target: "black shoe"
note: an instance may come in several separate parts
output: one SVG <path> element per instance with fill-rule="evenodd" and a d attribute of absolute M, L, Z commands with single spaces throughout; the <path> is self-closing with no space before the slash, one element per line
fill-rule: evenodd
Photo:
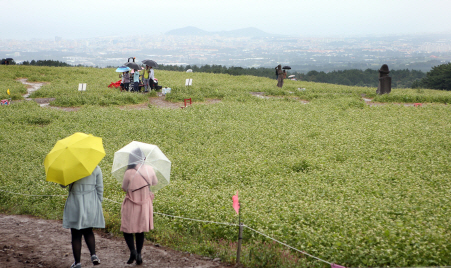
<path fill-rule="evenodd" d="M 137 254 L 135 250 L 134 250 L 130 253 L 130 257 L 128 261 L 127 260 L 127 264 L 131 264 L 136 260 Z"/>
<path fill-rule="evenodd" d="M 141 253 L 137 253 L 136 262 L 137 265 L 141 265 L 143 263 L 141 255 Z"/>
<path fill-rule="evenodd" d="M 94 254 L 94 255 L 91 256 L 91 260 L 94 266 L 95 265 L 99 265 L 100 263 L 100 261 L 98 257 Z"/>
<path fill-rule="evenodd" d="M 82 268 L 81 263 L 76 264 L 75 261 L 71 266 L 70 268 L 81 268 L 81 266 Z"/>

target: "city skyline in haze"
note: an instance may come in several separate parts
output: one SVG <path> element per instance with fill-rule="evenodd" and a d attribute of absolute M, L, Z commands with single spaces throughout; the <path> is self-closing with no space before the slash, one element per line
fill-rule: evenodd
<path fill-rule="evenodd" d="M 66 39 L 79 39 L 106 36 L 159 35 L 175 29 L 191 26 L 210 32 L 235 30 L 252 27 L 270 34 L 319 37 L 350 37 L 355 36 L 451 33 L 451 27 L 448 22 L 448 11 L 451 7 L 451 1 L 439 0 L 424 1 L 420 0 L 375 1 L 359 0 L 344 0 L 340 1 L 326 0 L 309 1 L 299 0 L 288 0 L 279 2 L 267 0 L 248 0 L 210 1 L 202 0 L 180 1 L 173 0 L 159 1 L 142 0 L 128 1 L 109 0 L 87 1 L 88 0 L 67 1 L 44 0 L 40 1 L 20 0 L 14 1 L 0 0 L 4 12 L 0 18 L 0 39 L 48 39 L 56 36 Z"/>

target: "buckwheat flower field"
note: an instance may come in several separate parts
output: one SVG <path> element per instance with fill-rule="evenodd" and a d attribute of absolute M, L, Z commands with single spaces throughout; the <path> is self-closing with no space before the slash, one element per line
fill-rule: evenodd
<path fill-rule="evenodd" d="M 238 218 L 232 207 L 232 197 L 238 190 L 241 207 L 241 220 L 245 225 L 298 249 L 332 263 L 348 267 L 451 266 L 451 179 L 451 123 L 450 92 L 428 90 L 394 89 L 389 96 L 375 96 L 376 88 L 352 87 L 288 80 L 282 89 L 277 88 L 275 80 L 257 77 L 194 73 L 187 77 L 186 73 L 155 70 L 161 85 L 171 87 L 173 91 L 166 96 L 166 101 L 181 102 L 186 98 L 192 98 L 193 105 L 184 109 L 168 109 L 149 105 L 142 109 L 122 109 L 123 106 L 148 102 L 157 95 L 133 94 L 106 87 L 119 79 L 113 69 L 61 67 L 0 66 L 0 98 L 7 99 L 6 90 L 10 89 L 13 103 L 0 107 L 0 208 L 3 213 L 28 214 L 51 219 L 62 219 L 66 190 L 45 180 L 43 160 L 57 140 L 79 131 L 102 137 L 106 155 L 99 165 L 103 172 L 105 189 L 103 207 L 107 225 L 106 231 L 119 234 L 120 220 L 120 204 L 125 196 L 118 182 L 110 175 L 114 152 L 134 140 L 158 145 L 172 163 L 171 184 L 156 193 L 154 212 L 208 221 L 238 224 Z M 148 240 L 182 250 L 214 257 L 233 263 L 236 255 L 237 227 L 165 217 L 157 214 L 155 218 L 155 230 L 145 235 Z M 277 244 L 255 232 L 245 228 L 243 243 L 242 262 L 250 267 L 328 267 L 321 262 Z M 21 97 L 27 91 L 17 78 L 47 83 L 30 98 L 54 98 L 49 107 L 44 108 Z M 77 92 L 77 85 L 82 82 L 88 84 L 87 92 Z M 374 98 L 378 105 L 367 105 L 361 97 Z M 193 86 L 186 88 L 183 83 L 185 78 L 193 78 Z M 80 107 L 75 112 L 52 107 Z M 266 98 L 253 97 L 252 92 L 261 92 Z M 422 102 L 423 106 L 413 107 L 412 102 Z M 205 102 L 209 99 L 219 100 L 211 105 Z M 53 196 L 25 196 L 12 193 Z"/>

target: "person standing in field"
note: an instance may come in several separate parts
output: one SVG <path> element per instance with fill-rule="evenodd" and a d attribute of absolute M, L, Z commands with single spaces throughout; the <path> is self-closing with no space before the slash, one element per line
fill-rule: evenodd
<path fill-rule="evenodd" d="M 125 72 L 121 72 L 123 73 L 119 76 L 121 79 L 121 85 L 120 83 L 121 93 L 124 89 L 125 90 L 124 82 L 125 78 L 124 79 Z"/>
<path fill-rule="evenodd" d="M 143 83 L 145 90 L 145 92 L 148 92 L 149 86 L 149 81 L 150 71 L 149 66 L 146 65 L 146 69 L 143 71 L 142 78 Z"/>
<path fill-rule="evenodd" d="M 281 88 L 283 87 L 283 81 L 284 77 L 283 76 L 283 72 L 280 64 L 276 67 L 275 68 L 276 70 L 278 75 L 277 78 L 277 82 L 278 80 L 277 86 Z"/>
<path fill-rule="evenodd" d="M 94 265 L 100 264 L 100 259 L 96 256 L 95 245 L 95 240 L 93 228 L 105 228 L 105 222 L 102 208 L 103 194 L 103 182 L 102 171 L 98 165 L 91 174 L 69 185 L 69 194 L 65 204 L 63 218 L 63 227 L 71 230 L 72 249 L 75 262 L 71 266 L 71 268 L 81 268 L 81 260 L 82 237 L 83 236 L 91 255 L 91 260 Z"/>
<path fill-rule="evenodd" d="M 126 91 L 129 91 L 130 78 L 130 74 L 128 70 L 123 76 L 123 80 L 124 88 Z"/>
<path fill-rule="evenodd" d="M 133 91 L 138 92 L 139 90 L 139 70 L 134 70 L 133 77 L 133 83 L 134 81 L 133 87 Z"/>
<path fill-rule="evenodd" d="M 150 190 L 149 186 L 158 184 L 158 180 L 152 167 L 148 165 L 144 164 L 145 156 L 141 150 L 137 147 L 130 155 L 127 169 L 125 172 L 122 188 L 126 193 L 121 209 L 121 226 L 120 230 L 123 232 L 126 243 L 130 251 L 130 257 L 126 264 L 131 264 L 135 261 L 139 265 L 143 263 L 141 253 L 144 242 L 144 232 L 154 229 L 153 222 L 153 203 L 154 195 Z M 134 238 L 136 238 L 136 249 L 135 247 Z"/>
<path fill-rule="evenodd" d="M 152 66 L 148 66 L 150 67 L 149 70 L 149 86 L 152 88 L 150 89 L 155 89 L 154 76 L 154 70 Z"/>

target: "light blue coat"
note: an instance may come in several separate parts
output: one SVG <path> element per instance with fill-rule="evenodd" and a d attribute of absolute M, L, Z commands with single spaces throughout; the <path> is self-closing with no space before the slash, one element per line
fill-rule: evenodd
<path fill-rule="evenodd" d="M 139 78 L 140 74 L 139 76 L 139 71 L 135 70 L 133 77 L 133 81 L 135 82 L 139 82 Z"/>
<path fill-rule="evenodd" d="M 105 222 L 102 209 L 103 193 L 103 181 L 102 172 L 99 166 L 97 166 L 91 175 L 87 176 L 69 185 L 69 194 L 65 204 L 63 219 L 63 227 L 66 228 L 83 229 L 92 227 L 93 228 L 105 228 Z"/>

